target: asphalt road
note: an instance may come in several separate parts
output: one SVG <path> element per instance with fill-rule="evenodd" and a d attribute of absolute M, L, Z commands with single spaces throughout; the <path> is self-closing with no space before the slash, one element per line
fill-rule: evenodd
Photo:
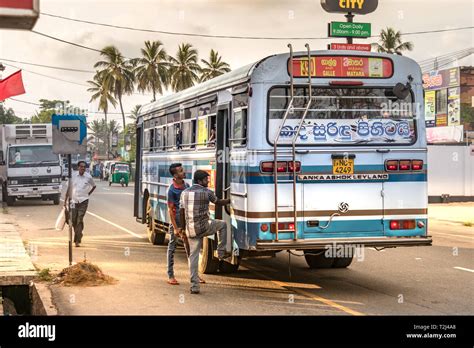
<path fill-rule="evenodd" d="M 143 225 L 136 222 L 133 216 L 133 187 L 110 186 L 98 181 L 98 187 L 90 201 L 88 213 L 85 219 L 85 233 L 82 246 L 74 249 L 74 262 L 85 258 L 101 267 L 103 271 L 119 280 L 117 284 L 97 287 L 74 287 L 52 286 L 53 298 L 61 314 L 82 315 L 89 314 L 188 315 L 214 314 L 245 315 L 249 314 L 274 315 L 413 315 L 474 314 L 474 228 L 445 222 L 430 221 L 429 229 L 435 240 L 432 247 L 399 248 L 380 251 L 365 249 L 363 261 L 356 261 L 347 269 L 309 270 L 303 257 L 291 256 L 290 265 L 288 253 L 282 252 L 275 257 L 244 260 L 238 272 L 231 275 L 204 275 L 207 284 L 203 285 L 200 295 L 189 295 L 189 277 L 184 249 L 178 249 L 175 262 L 175 274 L 181 285 L 172 287 L 166 283 L 166 246 L 152 246 L 146 239 Z M 61 206 L 55 206 L 50 202 L 20 201 L 6 210 L 16 218 L 22 237 L 32 254 L 33 262 L 40 268 L 49 268 L 56 272 L 68 266 L 67 231 L 54 231 L 54 224 Z"/>

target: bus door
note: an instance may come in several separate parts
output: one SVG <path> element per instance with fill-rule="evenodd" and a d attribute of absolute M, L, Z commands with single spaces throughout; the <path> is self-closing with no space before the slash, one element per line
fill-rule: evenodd
<path fill-rule="evenodd" d="M 313 159 L 306 162 L 319 164 L 306 166 L 303 162 L 302 174 L 299 179 L 303 181 L 304 209 L 304 228 L 305 238 L 309 238 L 321 236 L 334 237 L 346 235 L 350 237 L 359 237 L 379 235 L 383 235 L 384 231 L 383 222 L 384 209 L 383 192 L 383 186 L 385 174 L 383 170 L 383 154 L 376 149 L 366 152 L 348 151 L 323 154 L 315 154 Z"/>
<path fill-rule="evenodd" d="M 218 105 L 216 121 L 216 171 L 215 192 L 218 198 L 225 199 L 230 197 L 230 161 L 226 160 L 229 158 L 229 117 L 231 104 L 228 103 Z M 230 212 L 229 206 L 225 206 L 215 205 L 215 218 L 225 221 L 229 230 L 231 229 Z M 229 238 L 229 243 L 232 243 Z"/>

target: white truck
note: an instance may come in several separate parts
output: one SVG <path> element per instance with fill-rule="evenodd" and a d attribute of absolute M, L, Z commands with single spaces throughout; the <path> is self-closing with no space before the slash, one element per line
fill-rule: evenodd
<path fill-rule="evenodd" d="M 53 153 L 52 146 L 52 124 L 12 124 L 10 125 L 0 125 L 0 139 L 1 143 L 0 158 L 0 182 L 2 186 L 2 201 L 11 207 L 17 199 L 26 199 L 33 198 L 45 200 L 52 200 L 56 206 L 60 203 L 62 169 L 59 155 Z"/>

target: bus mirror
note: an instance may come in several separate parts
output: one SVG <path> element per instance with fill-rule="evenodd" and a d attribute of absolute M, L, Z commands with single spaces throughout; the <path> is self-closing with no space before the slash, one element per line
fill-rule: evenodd
<path fill-rule="evenodd" d="M 410 83 L 407 83 L 407 85 L 405 85 L 401 83 L 397 83 L 395 87 L 393 89 L 393 93 L 399 100 L 403 100 L 407 98 L 410 93 L 411 87 Z"/>

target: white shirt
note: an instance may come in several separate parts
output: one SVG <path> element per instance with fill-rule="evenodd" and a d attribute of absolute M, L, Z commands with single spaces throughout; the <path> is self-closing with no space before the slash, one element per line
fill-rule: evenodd
<path fill-rule="evenodd" d="M 71 200 L 75 203 L 81 203 L 89 199 L 89 193 L 92 188 L 96 186 L 91 175 L 86 172 L 81 176 L 78 171 L 72 173 L 71 183 L 72 189 Z"/>

